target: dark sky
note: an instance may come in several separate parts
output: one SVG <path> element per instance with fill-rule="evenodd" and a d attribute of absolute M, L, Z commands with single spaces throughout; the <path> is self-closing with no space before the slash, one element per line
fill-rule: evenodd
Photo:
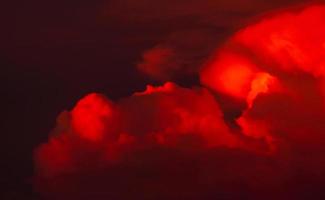
<path fill-rule="evenodd" d="M 255 0 L 223 0 L 219 1 L 209 0 L 181 0 L 177 1 L 169 0 L 101 0 L 87 1 L 67 0 L 45 1 L 38 0 L 24 1 L 13 0 L 3 3 L 1 14 L 0 53 L 1 79 L 3 88 L 1 97 L 3 109 L 2 113 L 1 150 L 3 154 L 1 161 L 1 178 L 0 183 L 4 192 L 0 195 L 0 199 L 31 199 L 36 198 L 33 193 L 30 178 L 33 174 L 32 154 L 35 147 L 42 142 L 46 141 L 49 132 L 54 126 L 56 116 L 64 109 L 70 109 L 78 99 L 88 93 L 94 91 L 104 93 L 112 99 L 117 99 L 131 94 L 135 91 L 143 90 L 147 83 L 160 83 L 145 75 L 137 70 L 137 64 L 141 62 L 143 53 L 157 46 L 165 46 L 177 49 L 181 62 L 187 63 L 183 68 L 190 67 L 194 68 L 203 60 L 231 34 L 263 12 L 303 2 L 302 0 L 277 0 L 273 1 Z M 167 77 L 181 85 L 189 86 L 198 83 L 195 75 L 188 73 Z M 197 34 L 208 39 L 192 43 L 191 34 Z M 201 53 L 196 53 L 199 48 Z"/>

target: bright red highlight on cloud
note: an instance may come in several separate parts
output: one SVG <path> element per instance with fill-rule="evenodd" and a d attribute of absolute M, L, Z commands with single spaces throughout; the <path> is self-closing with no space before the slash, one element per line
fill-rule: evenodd
<path fill-rule="evenodd" d="M 99 140 L 103 139 L 105 133 L 111 124 L 110 121 L 113 116 L 113 106 L 111 102 L 103 96 L 96 94 L 90 94 L 79 101 L 74 109 L 72 110 L 71 115 L 72 119 L 71 123 L 76 133 L 80 134 L 80 136 L 93 141 Z"/>
<path fill-rule="evenodd" d="M 130 195 L 138 199 L 201 199 L 217 194 L 246 194 L 251 199 L 261 199 L 270 194 L 270 199 L 294 199 L 301 198 L 299 191 L 301 180 L 317 185 L 325 180 L 325 166 L 324 162 L 325 142 L 324 71 L 325 63 L 325 6 L 316 5 L 289 12 L 284 12 L 262 20 L 239 31 L 213 55 L 200 72 L 200 80 L 205 87 L 184 88 L 170 82 L 158 87 L 148 85 L 146 90 L 114 102 L 99 94 L 93 93 L 81 99 L 71 111 L 62 112 L 57 121 L 57 126 L 50 137 L 49 142 L 38 147 L 35 152 L 36 180 L 39 191 L 51 199 L 86 199 L 101 194 L 98 198 L 131 199 L 123 190 L 130 187 Z M 238 111 L 240 116 L 225 120 L 229 111 L 225 108 L 231 102 L 221 102 L 219 96 L 227 96 L 246 105 Z M 171 56 L 169 50 L 158 49 L 146 55 L 150 63 L 158 62 L 154 72 L 159 77 L 160 56 Z M 95 187 L 87 190 L 89 180 L 97 182 Z M 66 190 L 66 182 L 76 186 Z M 232 196 L 232 199 L 239 199 L 243 196 Z M 140 67 L 147 69 L 144 62 Z"/>
<path fill-rule="evenodd" d="M 273 70 L 283 70 L 289 72 L 297 71 L 297 70 L 309 73 L 315 76 L 324 76 L 324 63 L 325 53 L 324 38 L 325 28 L 323 24 L 325 17 L 324 6 L 310 6 L 300 13 L 288 12 L 270 19 L 262 20 L 254 26 L 250 26 L 238 32 L 233 39 L 234 42 L 247 48 L 258 57 L 263 62 L 264 68 L 270 68 Z"/>
<path fill-rule="evenodd" d="M 252 63 L 248 60 L 240 55 L 239 55 L 229 53 L 225 54 L 218 55 L 216 59 L 212 61 L 210 65 L 214 67 L 207 67 L 202 71 L 201 75 L 202 79 L 201 79 L 203 83 L 209 85 L 213 89 L 219 92 L 225 93 L 235 97 L 245 99 L 250 91 L 250 86 L 256 72 L 255 72 L 257 67 Z"/>
<path fill-rule="evenodd" d="M 276 78 L 272 76 L 268 73 L 262 72 L 258 73 L 256 73 L 255 76 L 250 85 L 250 90 L 246 98 L 247 103 L 249 107 L 252 107 L 255 99 L 258 95 L 264 93 L 271 92 L 271 89 L 276 89 L 277 85 L 276 80 Z"/>
<path fill-rule="evenodd" d="M 268 92 L 271 86 L 275 84 L 276 78 L 272 76 L 266 72 L 261 72 L 256 64 L 252 63 L 249 59 L 240 54 L 230 53 L 225 50 L 225 52 L 221 52 L 217 57 L 210 61 L 206 68 L 203 69 L 201 73 L 201 79 L 202 83 L 208 86 L 215 91 L 229 95 L 235 98 L 246 100 L 247 104 L 250 106 L 252 106 L 254 100 L 258 95 L 260 93 L 264 93 Z"/>

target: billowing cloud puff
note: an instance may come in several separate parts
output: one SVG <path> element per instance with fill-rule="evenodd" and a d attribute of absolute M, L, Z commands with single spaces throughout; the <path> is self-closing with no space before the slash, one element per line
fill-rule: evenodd
<path fill-rule="evenodd" d="M 246 101 L 249 107 L 238 120 L 239 124 L 242 128 L 244 133 L 250 133 L 256 136 L 260 134 L 269 137 L 266 132 L 280 127 L 270 124 L 272 120 L 278 125 L 283 122 L 279 131 L 286 136 L 295 128 L 297 123 L 300 124 L 299 129 L 306 123 L 306 115 L 314 116 L 313 119 L 322 120 L 323 106 L 322 100 L 321 85 L 323 78 L 323 68 L 325 48 L 323 47 L 325 30 L 321 24 L 325 18 L 325 7 L 316 5 L 293 12 L 286 12 L 279 14 L 272 18 L 263 19 L 255 24 L 243 29 L 236 34 L 214 55 L 201 72 L 201 79 L 203 83 L 214 90 Z M 273 93 L 271 94 L 262 95 L 264 100 L 257 99 L 264 106 L 253 105 L 252 103 L 259 93 Z M 247 116 L 257 112 L 258 113 L 254 120 Z M 308 131 L 316 125 L 310 123 L 310 127 L 302 132 Z M 285 119 L 281 120 L 278 118 L 282 115 Z M 263 117 L 269 118 L 263 121 Z M 273 94 L 275 95 L 277 100 L 274 99 Z M 309 108 L 304 108 L 307 104 Z M 287 110 L 288 115 L 284 115 Z M 274 102 L 270 103 L 272 98 Z M 270 108 L 270 111 L 265 111 Z"/>
<path fill-rule="evenodd" d="M 39 168 L 45 170 L 43 175 L 56 175 L 69 168 L 67 165 L 75 169 L 79 168 L 78 164 L 79 160 L 85 159 L 86 163 L 88 158 L 76 156 L 75 154 L 82 154 L 80 151 L 87 149 L 96 153 L 103 150 L 102 148 L 107 148 L 106 154 L 102 155 L 102 162 L 106 163 L 116 159 L 116 155 L 115 148 L 122 148 L 125 143 L 135 148 L 145 148 L 148 146 L 162 146 L 179 149 L 188 150 L 200 149 L 218 147 L 224 147 L 233 148 L 241 146 L 239 137 L 232 133 L 230 129 L 224 121 L 222 113 L 217 102 L 214 97 L 207 89 L 201 88 L 188 89 L 180 87 L 169 82 L 160 87 L 154 87 L 149 85 L 144 92 L 138 92 L 130 97 L 122 99 L 116 103 L 111 101 L 102 95 L 94 93 L 88 95 L 79 101 L 71 112 L 65 111 L 58 117 L 57 126 L 48 144 L 41 146 L 36 152 L 36 160 L 39 161 Z M 47 155 L 56 150 L 64 151 L 56 157 Z M 75 158 L 77 163 L 73 164 Z M 50 163 L 46 166 L 47 161 Z"/>
<path fill-rule="evenodd" d="M 251 89 L 251 84 L 257 72 L 269 73 L 274 76 L 285 79 L 288 74 L 292 76 L 297 73 L 306 73 L 318 77 L 324 77 L 324 36 L 325 30 L 322 24 L 325 17 L 324 6 L 311 6 L 301 11 L 291 12 L 285 12 L 272 18 L 262 19 L 257 23 L 241 30 L 230 39 L 227 43 L 214 57 L 201 72 L 201 77 L 202 83 L 217 91 L 226 93 L 232 96 L 241 97 L 245 97 Z"/>
<path fill-rule="evenodd" d="M 158 182 L 171 189 L 167 184 L 173 185 L 172 181 L 174 177 L 180 184 L 184 184 L 183 175 L 190 173 L 192 169 L 182 169 L 177 166 L 192 162 L 200 162 L 202 152 L 214 154 L 215 148 L 226 149 L 241 149 L 247 153 L 257 151 L 257 147 L 268 145 L 260 141 L 233 133 L 224 121 L 222 112 L 214 96 L 207 89 L 201 88 L 186 89 L 169 82 L 160 87 L 148 86 L 145 91 L 136 93 L 130 97 L 122 99 L 114 103 L 102 95 L 94 93 L 88 95 L 79 101 L 72 110 L 63 112 L 58 118 L 56 127 L 53 131 L 48 143 L 42 145 L 36 149 L 35 154 L 36 167 L 37 171 L 36 181 L 38 189 L 48 198 L 66 198 L 71 195 L 71 199 L 87 198 L 74 196 L 81 194 L 87 196 L 89 191 L 92 195 L 103 195 L 99 198 L 113 197 L 118 199 L 129 198 L 128 194 L 114 193 L 115 189 L 101 192 L 101 188 L 87 190 L 85 185 L 77 180 L 79 176 L 85 176 L 85 180 L 99 181 L 98 187 L 103 184 L 114 185 L 114 181 L 109 178 L 97 178 L 97 172 L 108 177 L 117 172 L 115 179 L 121 178 L 127 186 L 132 183 L 137 189 L 137 180 L 133 177 L 130 183 L 125 175 L 129 173 L 151 173 L 153 177 L 140 177 L 141 184 L 140 189 L 152 181 L 159 181 L 153 185 L 153 196 L 158 198 L 168 195 L 175 199 L 179 195 L 191 196 L 193 192 L 178 195 L 176 191 L 168 194 Z M 66 181 L 78 181 L 77 191 L 66 188 Z M 189 177 L 193 182 L 188 183 L 193 188 L 196 184 L 194 177 Z M 163 177 L 163 173 L 172 174 L 177 173 L 172 177 Z M 135 194 L 135 198 L 142 199 L 144 194 Z M 202 188 L 192 191 L 198 196 Z M 209 155 L 205 162 L 212 162 Z M 138 167 L 144 167 L 143 172 Z M 126 165 L 126 169 L 119 168 Z M 260 153 L 264 153 L 263 147 Z M 58 187 L 56 181 L 60 183 Z"/>

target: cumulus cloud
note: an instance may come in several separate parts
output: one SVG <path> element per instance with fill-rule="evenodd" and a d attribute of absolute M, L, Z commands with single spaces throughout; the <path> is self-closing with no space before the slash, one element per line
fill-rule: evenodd
<path fill-rule="evenodd" d="M 172 83 L 167 83 L 160 87 L 148 86 L 145 91 L 136 93 L 130 97 L 122 99 L 116 103 L 112 102 L 102 95 L 93 93 L 80 100 L 70 112 L 65 111 L 58 117 L 57 126 L 50 138 L 49 142 L 38 147 L 35 152 L 36 170 L 37 168 L 36 184 L 39 189 L 47 198 L 74 199 L 88 199 L 87 195 L 99 195 L 99 198 L 131 198 L 128 193 L 124 194 L 121 187 L 132 187 L 136 191 L 140 188 L 142 194 L 134 191 L 134 198 L 141 199 L 148 195 L 152 198 L 177 198 L 177 196 L 200 195 L 197 191 L 190 192 L 186 191 L 186 185 L 181 186 L 179 194 L 175 187 L 170 194 L 166 190 L 173 189 L 167 184 L 184 184 L 184 176 L 191 176 L 192 168 L 184 169 L 192 162 L 199 162 L 199 155 L 217 147 L 221 149 L 244 149 L 246 141 L 232 132 L 224 122 L 222 113 L 213 95 L 207 90 L 203 88 L 196 88 L 190 89 L 182 88 Z M 102 191 L 101 187 L 106 184 L 114 188 L 117 178 L 126 183 L 119 183 L 117 190 Z M 95 181 L 94 188 L 89 189 L 87 183 L 83 184 L 80 176 L 84 176 L 86 181 Z M 82 183 L 74 189 L 65 186 L 69 181 Z M 193 187 L 197 184 L 195 177 L 189 177 L 190 181 L 188 186 Z M 150 191 L 143 191 L 146 187 L 150 187 Z M 108 178 L 98 178 L 99 174 Z M 144 182 L 139 187 L 137 181 Z M 139 173 L 139 180 L 134 176 Z M 78 195 L 86 195 L 82 198 Z M 247 148 L 247 152 L 252 151 Z M 111 177 L 114 173 L 116 177 Z"/>
<path fill-rule="evenodd" d="M 199 70 L 200 80 L 205 87 L 183 88 L 169 81 L 161 86 L 147 86 L 146 90 L 121 99 L 115 102 L 100 94 L 93 93 L 82 98 L 71 111 L 65 111 L 58 117 L 56 126 L 50 135 L 48 142 L 40 145 L 34 152 L 36 173 L 34 179 L 35 189 L 47 199 L 249 199 L 324 199 L 322 188 L 325 178 L 325 144 L 324 75 L 325 30 L 322 25 L 325 18 L 325 9 L 323 4 L 299 8 L 292 11 L 284 11 L 260 20 L 239 31 L 217 50 Z M 176 51 L 165 46 L 158 46 L 144 54 L 145 61 L 137 66 L 151 75 L 161 78 L 175 70 L 184 71 Z M 226 117 L 230 112 L 222 99 L 226 97 L 239 102 L 244 106 L 231 105 L 241 114 L 230 119 Z"/>
<path fill-rule="evenodd" d="M 103 150 L 100 146 L 107 149 L 107 155 L 102 155 L 102 162 L 105 163 L 117 159 L 115 147 L 118 149 L 126 143 L 131 146 L 140 148 L 148 146 L 164 146 L 172 148 L 179 148 L 185 150 L 193 150 L 197 148 L 206 148 L 218 146 L 223 146 L 231 148 L 240 146 L 239 139 L 236 135 L 232 134 L 230 130 L 226 125 L 223 119 L 222 113 L 218 105 L 213 96 L 208 90 L 201 88 L 190 89 L 182 88 L 172 83 L 167 83 L 160 87 L 148 86 L 144 92 L 137 92 L 133 96 L 122 99 L 115 104 L 102 95 L 94 93 L 86 96 L 78 102 L 71 112 L 66 111 L 61 114 L 58 119 L 56 128 L 53 132 L 53 136 L 48 145 L 43 145 L 37 150 L 36 159 L 39 163 L 39 169 L 45 169 L 44 173 L 40 172 L 45 175 L 56 175 L 67 169 L 66 165 L 71 165 L 72 168 L 79 168 L 76 162 L 74 165 L 72 160 L 76 158 L 87 161 L 88 158 L 75 156 L 74 153 L 80 154 L 80 150 L 90 149 L 95 148 L 96 153 Z M 54 150 L 59 149 L 67 152 L 58 155 L 57 160 L 53 157 L 47 155 L 48 151 Z M 51 164 L 44 166 L 43 165 L 47 159 Z M 53 166 L 52 162 L 57 162 Z"/>

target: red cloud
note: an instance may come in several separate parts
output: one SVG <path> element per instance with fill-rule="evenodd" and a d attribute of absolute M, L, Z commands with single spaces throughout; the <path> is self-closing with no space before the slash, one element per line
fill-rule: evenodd
<path fill-rule="evenodd" d="M 239 31 L 207 62 L 200 73 L 201 82 L 212 91 L 202 87 L 184 88 L 170 82 L 158 87 L 148 86 L 146 90 L 114 102 L 99 94 L 90 94 L 80 100 L 70 112 L 64 112 L 58 117 L 57 125 L 48 142 L 39 146 L 35 152 L 35 163 L 36 167 L 35 186 L 42 195 L 49 199 L 216 199 L 306 199 L 311 194 L 322 196 L 321 187 L 325 180 L 325 143 L 324 76 L 325 30 L 322 25 L 325 19 L 325 6 L 317 5 L 290 12 L 284 12 L 262 20 Z M 221 109 L 220 97 L 225 95 L 242 102 L 246 105 L 244 109 L 237 111 L 242 114 L 229 122 L 224 119 L 228 109 Z M 153 67 L 147 63 L 140 65 L 143 69 L 160 70 L 160 66 L 165 64 L 161 58 L 178 57 L 171 50 L 159 48 L 147 54 L 147 60 L 157 64 Z"/>

